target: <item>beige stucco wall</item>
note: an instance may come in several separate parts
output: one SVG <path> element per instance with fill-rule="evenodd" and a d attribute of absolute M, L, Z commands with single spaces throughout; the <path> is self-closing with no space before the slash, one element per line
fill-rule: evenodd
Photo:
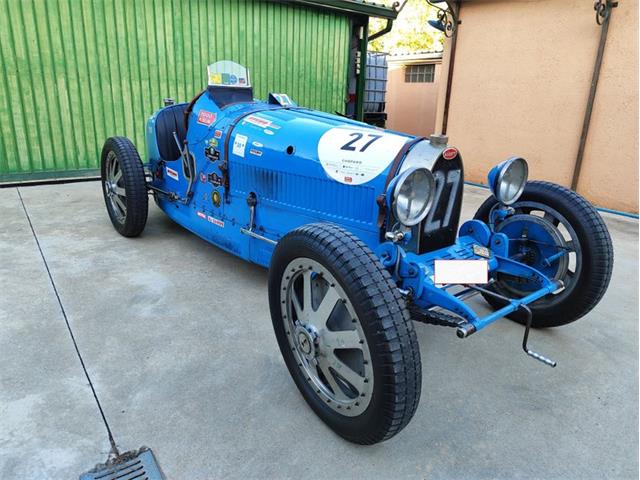
<path fill-rule="evenodd" d="M 463 3 L 453 79 L 447 132 L 451 143 L 459 147 L 464 157 L 468 180 L 484 183 L 487 171 L 497 162 L 511 155 L 523 155 L 530 163 L 532 179 L 545 179 L 570 186 L 601 28 L 596 24 L 592 1 L 582 0 L 480 0 Z M 638 10 L 637 0 L 621 0 L 618 8 L 614 10 L 578 191 L 600 206 L 634 212 L 638 211 Z M 442 101 L 439 107 L 438 130 L 442 120 Z"/>
<path fill-rule="evenodd" d="M 405 83 L 405 64 L 389 64 L 386 105 L 387 119 L 387 128 L 415 135 L 427 136 L 435 132 L 435 128 L 438 86 L 441 73 L 441 66 L 439 62 L 435 66 L 434 83 Z"/>
<path fill-rule="evenodd" d="M 599 82 L 589 135 L 578 185 L 578 191 L 598 204 L 626 211 L 638 211 L 638 56 L 638 7 L 637 0 L 622 0 L 619 7 L 613 13 L 605 52 L 603 68 Z"/>

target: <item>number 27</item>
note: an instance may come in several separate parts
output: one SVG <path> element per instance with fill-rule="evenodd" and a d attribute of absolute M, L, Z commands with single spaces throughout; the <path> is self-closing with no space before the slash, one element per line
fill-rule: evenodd
<path fill-rule="evenodd" d="M 354 132 L 349 134 L 353 138 L 348 142 L 341 147 L 341 150 L 352 151 L 357 151 L 355 144 L 365 136 L 364 134 L 358 132 Z M 359 149 L 359 152 L 363 152 L 372 144 L 378 139 L 382 138 L 382 135 L 370 134 L 365 134 L 371 139 Z"/>

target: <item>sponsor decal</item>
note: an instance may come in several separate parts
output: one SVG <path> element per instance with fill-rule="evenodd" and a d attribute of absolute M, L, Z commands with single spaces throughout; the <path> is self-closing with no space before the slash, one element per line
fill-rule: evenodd
<path fill-rule="evenodd" d="M 215 148 L 211 146 L 205 149 L 205 156 L 211 161 L 218 161 L 220 158 L 220 152 Z"/>
<path fill-rule="evenodd" d="M 257 141 L 255 141 L 251 144 L 255 147 L 258 148 L 262 148 L 264 145 L 261 143 Z"/>
<path fill-rule="evenodd" d="M 216 130 L 214 133 L 214 138 L 219 139 L 221 138 L 223 132 L 220 130 Z"/>
<path fill-rule="evenodd" d="M 221 197 L 220 193 L 216 190 L 215 189 L 212 193 L 211 198 L 212 196 L 212 202 L 215 207 L 220 207 L 221 201 Z"/>
<path fill-rule="evenodd" d="M 375 129 L 358 127 L 346 127 L 342 126 L 328 129 L 319 140 L 317 149 L 320 162 L 328 176 L 338 182 L 351 185 L 359 185 L 369 182 L 385 171 L 407 141 L 406 137 Z"/>
<path fill-rule="evenodd" d="M 263 155 L 263 152 L 259 150 L 255 149 L 250 149 L 250 154 L 259 157 Z"/>
<path fill-rule="evenodd" d="M 264 131 L 265 134 L 270 135 L 274 135 L 274 132 L 272 130 L 266 129 Z"/>
<path fill-rule="evenodd" d="M 270 127 L 273 123 L 271 121 L 260 117 L 256 115 L 249 115 L 243 120 L 245 121 L 252 124 L 262 128 Z"/>
<path fill-rule="evenodd" d="M 229 77 L 229 80 L 230 84 L 234 85 L 238 83 L 238 77 L 235 75 L 231 74 Z"/>
<path fill-rule="evenodd" d="M 208 181 L 215 187 L 222 185 L 222 178 L 218 175 L 215 173 L 210 173 L 208 177 Z"/>
<path fill-rule="evenodd" d="M 238 79 L 238 83 L 241 85 L 245 85 L 246 83 L 246 79 L 241 77 L 241 78 Z"/>
<path fill-rule="evenodd" d="M 218 145 L 218 140 L 215 138 L 211 138 L 209 141 L 209 145 L 213 147 L 217 147 Z"/>
<path fill-rule="evenodd" d="M 179 173 L 175 170 L 169 167 L 167 167 L 165 168 L 167 176 L 177 181 L 179 180 Z"/>
<path fill-rule="evenodd" d="M 270 93 L 273 97 L 280 105 L 284 107 L 290 106 L 294 105 L 290 98 L 287 94 L 277 93 Z"/>
<path fill-rule="evenodd" d="M 207 216 L 207 220 L 211 223 L 219 227 L 224 228 L 224 221 L 223 221 L 211 216 Z"/>
<path fill-rule="evenodd" d="M 450 160 L 454 159 L 458 156 L 458 152 L 456 148 L 450 147 L 448 148 L 447 148 L 443 151 L 442 155 L 445 160 Z"/>
<path fill-rule="evenodd" d="M 201 110 L 198 115 L 197 119 L 197 123 L 207 126 L 209 126 L 215 122 L 217 118 L 217 114 L 215 113 L 204 110 Z"/>
<path fill-rule="evenodd" d="M 222 84 L 222 75 L 219 73 L 211 73 L 209 76 L 209 84 L 214 85 L 218 85 Z"/>
<path fill-rule="evenodd" d="M 203 219 L 206 219 L 207 217 L 207 216 L 204 212 L 198 211 L 197 212 L 197 216 Z"/>
<path fill-rule="evenodd" d="M 232 150 L 233 154 L 239 156 L 243 158 L 245 157 L 245 151 L 248 138 L 247 136 L 239 134 L 238 133 L 235 137 L 233 144 L 233 148 Z"/>
<path fill-rule="evenodd" d="M 200 180 L 202 183 L 206 183 L 207 181 L 207 177 L 205 173 L 200 173 Z"/>
<path fill-rule="evenodd" d="M 474 244 L 472 248 L 473 248 L 473 253 L 478 256 L 489 259 L 491 255 L 490 254 L 490 250 L 486 247 L 476 244 Z"/>

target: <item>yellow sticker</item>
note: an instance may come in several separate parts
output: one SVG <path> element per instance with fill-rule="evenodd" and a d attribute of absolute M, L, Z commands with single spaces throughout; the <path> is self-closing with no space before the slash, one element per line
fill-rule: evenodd
<path fill-rule="evenodd" d="M 215 189 L 212 193 L 212 202 L 215 207 L 220 207 L 221 202 L 221 198 L 220 193 L 216 190 Z"/>
<path fill-rule="evenodd" d="M 219 73 L 211 73 L 209 76 L 209 84 L 218 85 L 222 84 L 222 75 Z"/>

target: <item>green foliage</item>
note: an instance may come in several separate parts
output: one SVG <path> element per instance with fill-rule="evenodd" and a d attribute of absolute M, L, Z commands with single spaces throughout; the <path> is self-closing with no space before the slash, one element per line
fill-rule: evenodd
<path fill-rule="evenodd" d="M 426 0 L 409 0 L 395 22 L 391 32 L 371 42 L 369 47 L 370 51 L 379 51 L 394 54 L 402 54 L 429 51 L 442 51 L 443 39 L 443 33 L 428 25 L 427 20 L 435 19 L 437 10 L 427 4 Z M 377 32 L 386 26 L 386 20 L 371 18 L 369 30 L 370 34 Z"/>

